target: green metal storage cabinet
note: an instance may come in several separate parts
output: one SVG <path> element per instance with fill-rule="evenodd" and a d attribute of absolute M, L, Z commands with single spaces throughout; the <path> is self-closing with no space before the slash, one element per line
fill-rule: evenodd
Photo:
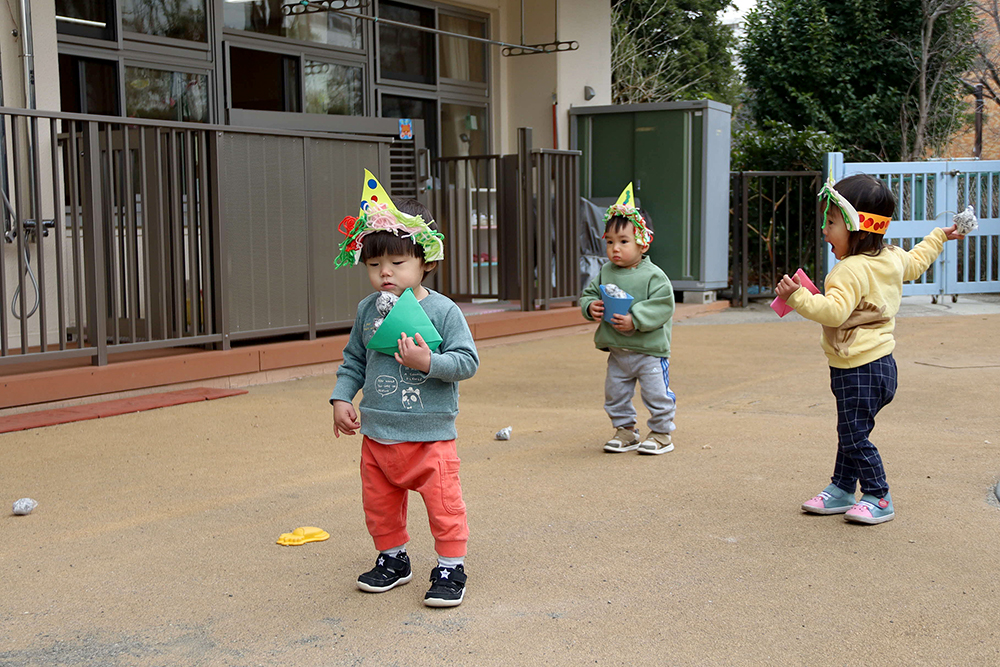
<path fill-rule="evenodd" d="M 572 108 L 570 112 L 572 148 L 583 152 L 580 173 L 581 196 L 598 204 L 613 203 L 629 181 L 633 182 L 637 202 L 652 218 L 655 238 L 648 254 L 669 276 L 676 292 L 687 292 L 688 300 L 714 300 L 714 291 L 728 287 L 729 259 L 729 183 L 731 106 L 711 101 L 680 102 Z"/>

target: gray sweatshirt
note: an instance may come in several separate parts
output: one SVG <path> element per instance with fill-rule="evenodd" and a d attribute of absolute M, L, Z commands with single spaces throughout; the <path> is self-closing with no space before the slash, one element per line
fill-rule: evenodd
<path fill-rule="evenodd" d="M 374 321 L 381 316 L 376 307 L 377 292 L 359 302 L 358 311 L 330 401 L 352 402 L 358 391 L 364 390 L 360 406 L 361 433 L 377 440 L 426 442 L 456 439 L 455 419 L 458 413 L 458 382 L 472 377 L 478 368 L 479 358 L 469 327 L 459 307 L 447 297 L 428 289 L 428 296 L 419 302 L 442 338 L 441 346 L 431 354 L 430 370 L 426 374 L 399 364 L 393 356 L 367 349 L 365 345 L 374 334 Z"/>

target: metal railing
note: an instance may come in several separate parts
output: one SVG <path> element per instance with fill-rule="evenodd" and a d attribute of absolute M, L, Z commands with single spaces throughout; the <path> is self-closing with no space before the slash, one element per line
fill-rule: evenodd
<path fill-rule="evenodd" d="M 801 267 L 820 288 L 824 276 L 820 210 L 816 196 L 821 183 L 821 172 L 733 172 L 730 176 L 730 244 L 732 297 L 733 305 L 747 306 L 750 298 L 774 298 L 774 285 L 783 274 L 791 274 Z"/>
<path fill-rule="evenodd" d="M 442 288 L 446 293 L 463 298 L 508 298 L 503 286 L 501 268 L 511 268 L 501 259 L 502 230 L 509 226 L 499 196 L 506 188 L 502 166 L 502 155 L 480 155 L 442 158 L 435 160 L 438 187 L 434 192 L 434 206 L 436 219 L 446 240 L 445 264 L 442 268 Z"/>
<path fill-rule="evenodd" d="M 339 251 L 335 217 L 357 209 L 358 175 L 366 168 L 389 171 L 391 137 L 241 128 L 0 108 L 0 186 L 5 243 L 0 243 L 0 365 L 87 356 L 95 365 L 107 364 L 109 354 L 183 346 L 227 348 L 232 340 L 300 334 L 315 338 L 318 331 L 349 329 L 357 303 L 371 288 L 358 272 L 333 272 L 333 260 Z"/>
<path fill-rule="evenodd" d="M 579 151 L 536 149 L 531 151 L 533 167 L 534 211 L 524 211 L 528 221 L 523 225 L 525 249 L 521 280 L 522 311 L 536 308 L 547 309 L 554 304 L 564 302 L 576 303 L 579 298 L 578 288 L 580 267 L 579 230 Z M 532 258 L 536 259 L 536 270 L 532 271 Z M 525 191 L 525 200 L 530 190 Z"/>
<path fill-rule="evenodd" d="M 346 331 L 352 325 L 357 303 L 372 290 L 362 271 L 333 271 L 341 240 L 336 222 L 357 208 L 358 175 L 366 168 L 386 173 L 399 168 L 417 173 L 416 152 L 390 150 L 398 140 L 391 135 L 272 130 L 0 108 L 0 204 L 5 242 L 0 244 L 0 365 L 87 356 L 94 365 L 106 365 L 111 354 L 185 346 L 228 348 L 234 341 Z M 449 246 L 442 272 L 445 292 L 461 297 L 520 299 L 522 309 L 547 308 L 555 302 L 577 299 L 578 152 L 530 150 L 530 130 L 524 130 L 519 155 L 448 158 L 438 162 L 440 189 L 433 195 Z"/>
<path fill-rule="evenodd" d="M 521 310 L 546 309 L 559 302 L 575 302 L 579 295 L 579 151 L 563 151 L 531 148 L 531 128 L 520 128 L 517 154 L 449 157 L 434 160 L 436 188 L 433 203 L 434 215 L 446 237 L 446 260 L 442 276 L 442 290 L 456 299 L 490 298 L 520 301 Z"/>
<path fill-rule="evenodd" d="M 106 363 L 109 350 L 126 352 L 173 344 L 208 344 L 222 341 L 215 323 L 212 282 L 214 242 L 210 183 L 215 133 L 199 126 L 161 125 L 69 115 L 4 109 L 0 113 L 4 136 L 3 155 L 13 187 L 5 205 L 5 241 L 14 246 L 17 265 L 13 297 L 8 290 L 10 252 L 0 252 L 0 293 L 6 298 L 0 318 L 0 361 L 24 361 L 40 354 L 48 357 L 93 356 L 98 364 Z M 18 321 L 16 337 L 10 326 L 11 317 Z"/>

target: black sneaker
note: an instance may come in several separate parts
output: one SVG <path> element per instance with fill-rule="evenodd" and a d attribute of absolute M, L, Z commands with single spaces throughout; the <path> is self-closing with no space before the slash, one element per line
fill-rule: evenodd
<path fill-rule="evenodd" d="M 454 568 L 435 567 L 430 575 L 431 586 L 424 599 L 424 605 L 431 607 L 452 607 L 460 605 L 463 601 L 467 576 L 464 571 L 463 565 L 458 565 Z"/>
<path fill-rule="evenodd" d="M 359 576 L 357 583 L 358 588 L 366 592 L 379 593 L 387 591 L 398 585 L 406 584 L 413 578 L 409 560 L 406 552 L 401 552 L 395 557 L 380 552 L 375 567 L 369 571 Z"/>

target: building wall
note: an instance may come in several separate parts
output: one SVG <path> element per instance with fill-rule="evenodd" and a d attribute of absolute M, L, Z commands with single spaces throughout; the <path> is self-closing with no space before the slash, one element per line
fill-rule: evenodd
<path fill-rule="evenodd" d="M 525 44 L 549 43 L 555 40 L 556 31 L 560 40 L 579 42 L 579 50 L 555 54 L 540 54 L 506 57 L 502 56 L 500 47 L 491 47 L 491 66 L 494 73 L 491 92 L 494 100 L 494 150 L 503 153 L 516 152 L 518 127 L 532 127 L 534 147 L 555 148 L 553 128 L 553 101 L 557 102 L 558 148 L 569 147 L 569 110 L 572 106 L 611 105 L 611 66 L 610 4 L 604 0 L 525 0 L 523 38 Z M 464 3 L 448 3 L 490 13 L 493 39 L 519 45 L 522 39 L 521 0 L 471 0 Z M 584 85 L 594 88 L 595 97 L 588 101 L 584 99 Z M 558 25 L 555 17 L 558 4 Z"/>
<path fill-rule="evenodd" d="M 58 110 L 60 105 L 57 42 L 54 3 L 50 1 L 38 2 L 30 2 L 33 33 L 33 44 L 37 109 Z M 0 12 L 0 62 L 3 86 L 3 101 L 6 106 L 25 107 L 22 49 L 19 7 L 20 0 L 12 0 L 8 7 L 11 11 Z M 15 27 L 18 31 L 18 38 L 11 35 Z"/>
<path fill-rule="evenodd" d="M 500 148 L 503 153 L 515 153 L 517 144 L 517 128 L 522 127 L 531 127 L 533 131 L 533 146 L 553 148 L 552 115 L 553 96 L 557 93 L 557 56 L 534 54 L 501 58 L 508 73 L 505 79 L 506 89 L 500 93 L 505 96 L 508 109 L 507 118 L 500 121 L 507 134 Z M 524 44 L 534 44 L 552 42 L 555 25 L 555 0 L 540 0 L 525 3 L 524 26 Z M 501 17 L 503 41 L 518 44 L 521 39 L 520 2 L 511 0 L 506 3 L 506 10 Z"/>
<path fill-rule="evenodd" d="M 490 96 L 493 101 L 493 146 L 495 151 L 507 153 L 516 151 L 517 127 L 532 127 L 535 147 L 568 147 L 568 111 L 573 106 L 610 104 L 610 7 L 606 0 L 525 0 L 523 37 L 526 44 L 548 43 L 555 39 L 558 12 L 558 35 L 561 40 L 579 42 L 579 50 L 556 54 L 503 57 L 499 46 L 489 47 L 492 76 Z M 31 2 L 35 60 L 37 109 L 60 110 L 57 36 L 53 2 Z M 10 12 L 0 13 L 0 71 L 5 105 L 24 106 L 23 76 L 20 39 L 12 36 L 12 29 L 17 27 L 19 0 L 14 0 Z M 492 38 L 515 44 L 522 43 L 521 0 L 469 0 L 447 4 L 490 14 Z M 557 102 L 558 143 L 553 139 L 553 101 Z M 590 101 L 584 100 L 584 86 L 590 85 L 597 95 Z"/>
<path fill-rule="evenodd" d="M 524 0 L 524 24 L 521 19 L 521 0 L 470 0 L 445 3 L 489 14 L 492 38 L 511 43 L 546 44 L 557 39 L 578 41 L 579 50 L 560 53 L 502 57 L 500 46 L 489 46 L 491 70 L 490 88 L 492 151 L 512 154 L 517 149 L 517 128 L 532 127 L 534 147 L 568 148 L 569 109 L 574 106 L 610 104 L 610 8 L 608 0 Z M 59 63 L 54 1 L 50 0 L 23 0 L 31 4 L 36 108 L 47 111 L 61 111 Z M 11 0 L 8 11 L 0 12 L 0 89 L 5 107 L 26 107 L 19 8 L 21 0 Z M 39 169 L 44 176 L 52 171 L 48 121 L 39 122 Z M 9 286 L 18 285 L 17 244 L 0 243 L 6 270 L 5 282 Z M 57 304 L 55 263 L 47 260 L 44 282 L 50 311 Z M 50 179 L 42 176 L 42 218 L 55 217 Z M 56 242 L 65 242 L 62 234 L 52 234 L 44 240 L 46 258 L 54 256 Z M 56 313 L 48 312 L 48 340 L 59 337 Z M 29 344 L 38 344 L 38 316 L 29 319 Z M 32 266 L 37 266 L 37 242 L 29 244 Z M 24 296 L 29 310 L 36 297 L 28 287 Z M 584 99 L 584 86 L 593 87 L 596 96 L 588 101 Z M 0 308 L 10 309 L 11 286 Z M 8 173 L 13 181 L 13 163 L 8 162 Z M 20 341 L 16 333 L 10 342 L 16 346 Z"/>
<path fill-rule="evenodd" d="M 560 39 L 579 41 L 579 50 L 556 55 L 558 70 L 557 94 L 559 107 L 559 148 L 569 148 L 569 111 L 570 107 L 608 105 L 612 104 L 611 89 L 611 40 L 610 7 L 608 2 L 599 0 L 586 0 L 578 2 L 560 2 Z M 588 101 L 584 97 L 585 85 L 594 89 L 595 97 Z"/>
<path fill-rule="evenodd" d="M 60 110 L 57 45 L 54 2 L 36 0 L 31 6 L 36 108 L 44 110 Z M 8 11 L 0 12 L 0 70 L 4 106 L 26 108 L 24 60 L 22 56 L 22 33 L 20 23 L 20 0 L 12 0 Z M 24 299 L 26 309 L 30 312 L 37 301 L 36 288 L 26 273 L 26 289 L 13 300 L 11 295 L 18 284 L 18 251 L 16 243 L 8 243 L 4 240 L 0 245 L 4 261 L 6 283 L 9 287 L 0 306 L 7 309 L 11 333 L 10 343 L 15 346 L 21 345 L 18 319 L 10 319 L 12 304 L 20 309 L 20 299 Z M 52 234 L 45 239 L 46 277 L 40 283 L 45 285 L 47 303 L 54 304 L 56 299 L 55 244 L 58 237 Z M 39 171 L 45 175 L 51 172 L 50 136 L 48 122 L 40 122 L 39 127 Z M 47 220 L 54 216 L 52 190 L 48 180 L 43 178 L 41 191 L 42 217 Z M 33 275 L 39 281 L 37 246 L 37 241 L 27 245 Z M 50 306 L 47 310 L 47 325 L 49 336 L 54 338 L 58 333 L 56 311 Z M 13 155 L 7 154 L 7 175 L 10 180 L 8 195 L 14 205 L 18 205 L 13 189 Z M 29 345 L 37 344 L 40 317 L 29 317 Z M 22 140 L 21 171 L 24 184 L 28 182 L 28 163 L 24 158 L 28 145 Z M 10 132 L 10 117 L 5 120 L 5 131 Z"/>

